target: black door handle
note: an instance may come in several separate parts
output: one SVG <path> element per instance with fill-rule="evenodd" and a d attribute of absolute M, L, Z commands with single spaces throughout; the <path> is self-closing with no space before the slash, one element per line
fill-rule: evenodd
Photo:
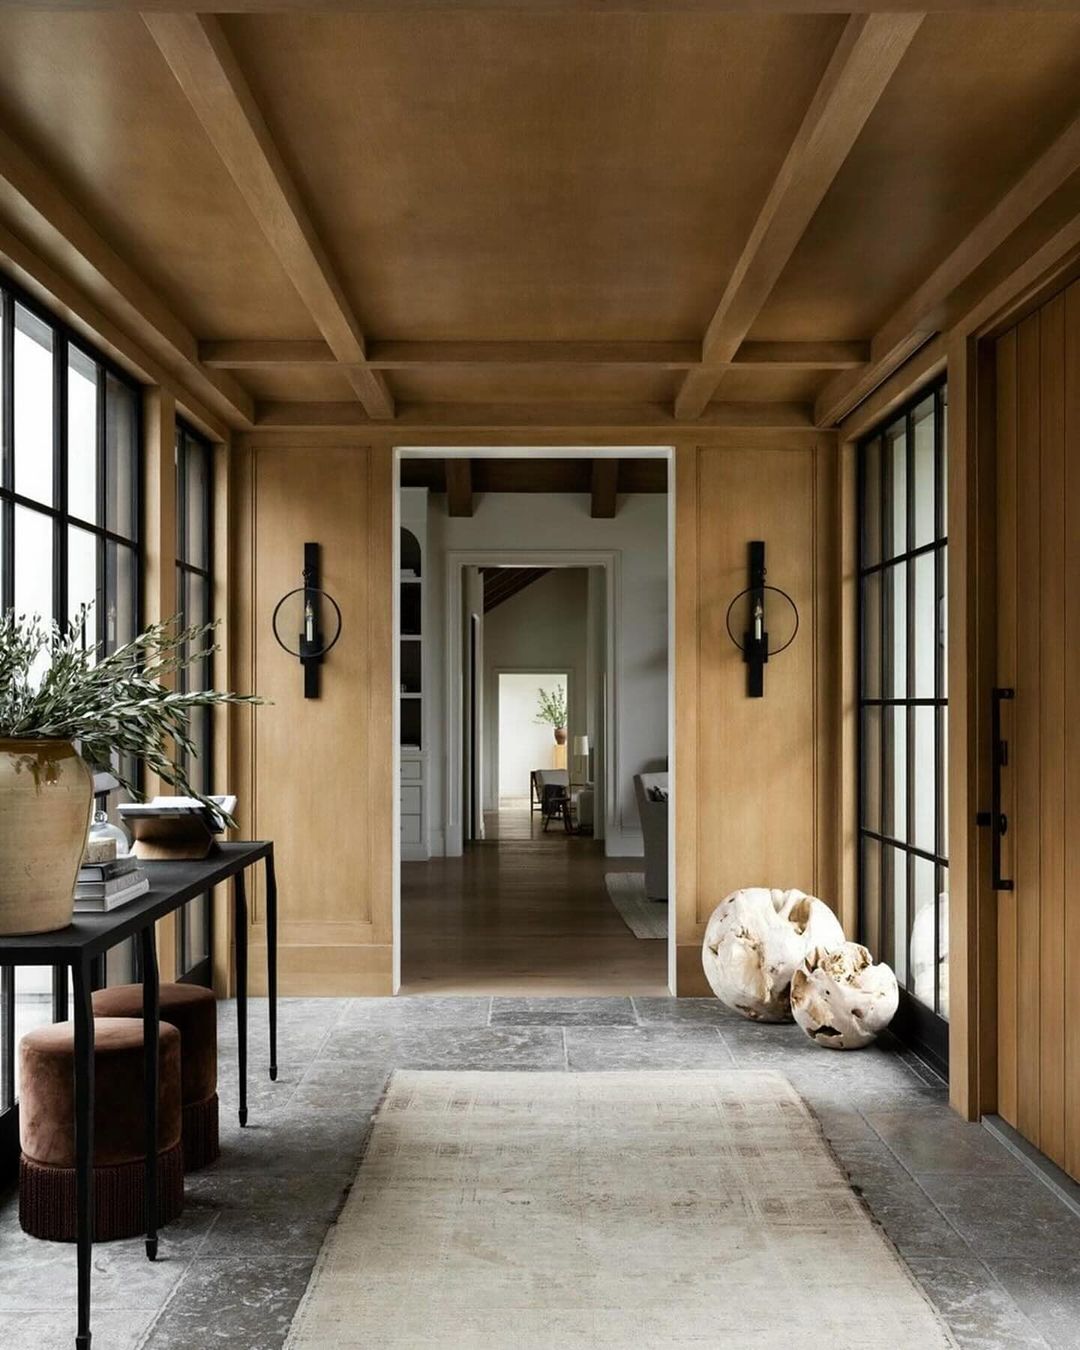
<path fill-rule="evenodd" d="M 1015 690 L 1007 687 L 996 687 L 991 690 L 991 810 L 979 812 L 976 817 L 976 825 L 991 828 L 992 888 L 998 891 L 1013 891 L 1014 881 L 1001 875 L 1001 841 L 1009 829 L 1008 815 L 1001 810 L 1001 769 L 1008 764 L 1008 744 L 1001 737 L 1001 703 L 1015 698 Z"/>

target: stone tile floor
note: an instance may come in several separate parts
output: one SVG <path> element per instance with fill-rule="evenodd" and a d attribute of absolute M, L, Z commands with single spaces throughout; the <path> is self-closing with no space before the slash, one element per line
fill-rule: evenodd
<path fill-rule="evenodd" d="M 711 1000 L 416 997 L 392 1000 L 289 999 L 280 1004 L 279 1082 L 266 1078 L 265 1004 L 253 1000 L 250 1028 L 250 1123 L 242 1132 L 235 1121 L 235 1006 L 221 1004 L 221 1081 L 223 1156 L 213 1167 L 188 1179 L 186 1213 L 164 1232 L 159 1262 L 146 1262 L 140 1241 L 104 1244 L 94 1251 L 94 1350 L 203 1350 L 273 1350 L 281 1346 L 319 1248 L 356 1172 L 367 1122 L 393 1068 L 594 1070 L 643 1068 L 768 1067 L 784 1071 L 817 1114 L 842 1164 L 965 1348 L 989 1350 L 1080 1346 L 1080 1221 L 982 1127 L 965 1124 L 948 1111 L 943 1083 L 915 1059 L 877 1048 L 846 1055 L 817 1049 L 796 1028 L 748 1025 Z M 49 1350 L 74 1344 L 74 1250 L 29 1239 L 18 1228 L 15 1196 L 0 1199 L 0 1345 L 6 1350 Z"/>

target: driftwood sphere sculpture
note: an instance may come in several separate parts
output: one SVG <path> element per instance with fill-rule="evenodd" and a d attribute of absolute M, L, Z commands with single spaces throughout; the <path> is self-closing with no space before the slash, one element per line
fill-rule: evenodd
<path fill-rule="evenodd" d="M 791 1021 L 790 988 L 793 974 L 811 951 L 841 946 L 845 939 L 839 923 L 827 904 L 800 891 L 754 887 L 735 891 L 718 905 L 709 920 L 703 943 L 703 967 L 715 995 L 727 1006 L 753 1021 L 780 1022 Z"/>
<path fill-rule="evenodd" d="M 829 1048 L 844 1050 L 860 1048 L 871 1043 L 893 1018 L 898 1006 L 898 985 L 893 971 L 886 964 L 875 964 L 869 950 L 860 944 L 848 942 L 833 951 L 813 951 L 793 976 L 791 991 L 791 1008 L 796 1021 L 815 1043 Z"/>

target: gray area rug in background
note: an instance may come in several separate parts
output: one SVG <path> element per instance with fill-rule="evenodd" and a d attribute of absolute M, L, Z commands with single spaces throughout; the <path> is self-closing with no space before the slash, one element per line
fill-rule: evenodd
<path fill-rule="evenodd" d="M 330 1231 L 291 1329 L 286 1350 L 324 1350 L 330 1346 L 387 1350 L 737 1350 L 789 1350 L 794 1344 L 846 1350 L 931 1350 L 955 1345 L 903 1262 L 852 1190 L 809 1111 L 783 1074 L 734 1069 L 708 1072 L 396 1072 L 374 1120 L 365 1158 L 337 1224 Z"/>
<path fill-rule="evenodd" d="M 610 899 L 631 932 L 639 939 L 668 939 L 668 904 L 650 900 L 645 892 L 644 873 L 632 872 L 605 873 L 605 883 Z"/>

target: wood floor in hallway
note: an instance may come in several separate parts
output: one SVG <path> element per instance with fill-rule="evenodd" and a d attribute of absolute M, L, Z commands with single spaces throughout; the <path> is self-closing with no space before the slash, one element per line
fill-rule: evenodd
<path fill-rule="evenodd" d="M 605 872 L 642 870 L 640 859 L 605 859 L 602 844 L 588 837 L 567 836 L 556 821 L 543 834 L 539 813 L 530 817 L 527 806 L 486 816 L 486 841 L 470 847 L 463 857 L 402 864 L 402 976 L 404 993 L 590 996 L 615 994 L 658 995 L 667 993 L 667 943 L 633 937 L 609 899 L 604 882 Z"/>

